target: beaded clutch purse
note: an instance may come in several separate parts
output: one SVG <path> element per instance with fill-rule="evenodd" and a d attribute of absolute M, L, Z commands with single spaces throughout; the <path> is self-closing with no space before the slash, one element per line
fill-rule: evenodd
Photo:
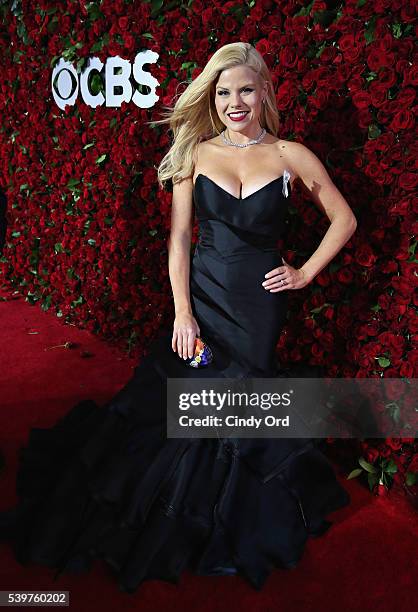
<path fill-rule="evenodd" d="M 194 355 L 190 358 L 184 360 L 179 356 L 183 363 L 191 367 L 196 368 L 201 368 L 209 365 L 213 360 L 213 355 L 212 351 L 207 343 L 200 337 L 196 337 L 195 342 Z"/>

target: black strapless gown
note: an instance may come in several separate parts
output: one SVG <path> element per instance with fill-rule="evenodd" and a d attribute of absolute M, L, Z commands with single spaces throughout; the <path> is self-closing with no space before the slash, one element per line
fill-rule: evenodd
<path fill-rule="evenodd" d="M 189 368 L 171 349 L 171 330 L 160 337 L 137 367 L 130 381 L 102 408 L 90 399 L 80 402 L 50 429 L 31 428 L 27 445 L 20 449 L 17 482 L 18 506 L 0 514 L 1 538 L 11 540 L 16 558 L 20 564 L 40 563 L 56 570 L 54 580 L 63 572 L 87 572 L 96 558 L 101 557 L 113 567 L 120 590 L 133 593 L 145 579 L 160 579 L 178 584 L 183 569 L 206 575 L 241 574 L 256 590 L 261 588 L 272 569 L 296 567 L 308 537 L 322 535 L 332 524 L 325 515 L 350 503 L 349 493 L 338 483 L 331 465 L 314 439 L 166 439 L 166 377 L 272 377 L 281 375 L 274 352 L 286 316 L 287 292 L 270 293 L 261 286 L 265 273 L 282 263 L 276 244 L 282 232 L 290 193 L 290 173 L 286 172 L 246 198 L 235 198 L 202 173 L 198 175 L 193 194 L 199 225 L 199 239 L 191 265 L 190 284 L 192 307 L 202 335 L 214 350 L 214 363 L 206 369 Z"/>

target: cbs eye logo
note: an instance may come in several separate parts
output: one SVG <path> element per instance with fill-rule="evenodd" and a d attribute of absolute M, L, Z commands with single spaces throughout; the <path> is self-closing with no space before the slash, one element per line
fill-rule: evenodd
<path fill-rule="evenodd" d="M 74 105 L 80 89 L 82 98 L 86 104 L 94 108 L 103 104 L 107 107 L 120 107 L 122 102 L 132 102 L 141 108 L 148 108 L 154 105 L 159 98 L 154 92 L 159 83 L 149 72 L 143 70 L 143 65 L 155 63 L 160 55 L 152 51 L 147 50 L 137 54 L 133 64 L 118 56 L 108 58 L 104 65 L 98 57 L 89 58 L 87 67 L 79 75 L 73 65 L 61 58 L 54 68 L 52 73 L 51 84 L 53 96 L 57 105 L 62 109 L 67 105 Z M 104 88 L 104 95 L 100 90 L 97 94 L 91 91 L 91 80 L 95 74 L 99 74 Z M 143 94 L 133 87 L 131 80 L 131 75 L 137 84 L 147 86 L 151 91 L 147 94 Z"/>

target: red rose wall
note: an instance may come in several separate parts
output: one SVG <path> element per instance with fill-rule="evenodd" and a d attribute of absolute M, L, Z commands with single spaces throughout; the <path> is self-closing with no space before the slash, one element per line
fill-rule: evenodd
<path fill-rule="evenodd" d="M 330 264 L 303 290 L 290 293 L 289 321 L 277 346 L 283 365 L 303 361 L 323 366 L 329 376 L 358 377 L 415 377 L 418 365 L 416 300 L 416 183 L 415 87 L 418 79 L 414 42 L 414 3 L 403 0 L 388 4 L 379 1 L 313 2 L 254 0 L 247 2 L 174 2 L 127 0 L 80 1 L 15 0 L 0 6 L 2 73 L 0 84 L 0 188 L 6 195 L 8 228 L 0 268 L 2 279 L 40 307 L 121 345 L 141 357 L 162 326 L 170 327 L 174 315 L 167 263 L 167 240 L 170 224 L 171 191 L 159 190 L 155 170 L 171 143 L 167 126 L 153 126 L 146 123 L 160 118 L 163 105 L 170 105 L 190 80 L 198 75 L 211 55 L 223 44 L 238 41 L 251 42 L 263 56 L 271 72 L 281 121 L 280 138 L 304 142 L 322 161 L 359 221 L 355 234 Z M 148 49 L 160 54 L 149 70 L 158 81 L 156 105 L 143 110 L 130 101 L 117 108 L 87 106 L 79 95 L 75 104 L 62 110 L 55 104 L 51 89 L 51 71 L 61 57 L 81 71 L 90 57 L 106 58 L 117 55 L 133 63 L 136 53 Z M 329 224 L 306 193 L 295 189 L 283 250 L 285 260 L 298 268 L 316 249 Z M 416 445 L 408 432 L 417 430 L 414 422 L 403 439 L 360 443 L 369 466 L 395 459 L 399 473 L 405 474 L 410 460 L 415 467 L 407 485 L 416 486 Z"/>

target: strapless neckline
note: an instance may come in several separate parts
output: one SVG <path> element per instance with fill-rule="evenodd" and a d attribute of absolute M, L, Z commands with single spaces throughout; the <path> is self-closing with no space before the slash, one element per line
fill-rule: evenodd
<path fill-rule="evenodd" d="M 212 179 L 208 176 L 204 174 L 200 173 L 197 176 L 195 182 L 193 186 L 193 192 L 195 189 L 199 178 L 208 180 L 212 184 L 220 190 L 231 198 L 237 201 L 244 201 L 248 200 L 261 192 L 266 189 L 270 187 L 277 182 L 281 180 L 283 181 L 286 170 L 284 170 L 283 174 L 277 177 L 270 181 L 254 192 L 245 197 L 237 197 L 229 192 L 219 185 Z M 288 183 L 291 193 L 291 185 L 289 180 Z"/>

